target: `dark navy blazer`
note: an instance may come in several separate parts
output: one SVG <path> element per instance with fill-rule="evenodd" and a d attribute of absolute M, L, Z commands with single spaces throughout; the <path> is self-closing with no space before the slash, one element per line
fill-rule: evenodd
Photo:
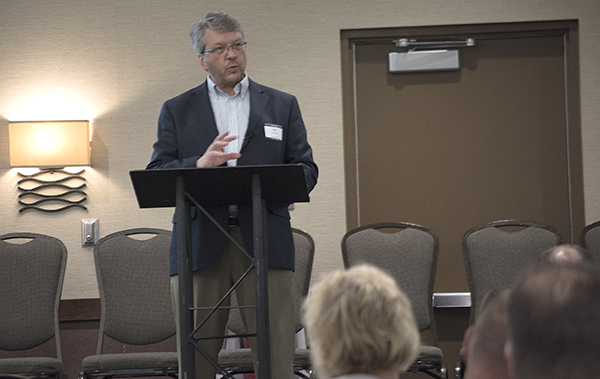
<path fill-rule="evenodd" d="M 308 192 L 316 185 L 318 170 L 312 156 L 312 150 L 307 141 L 306 131 L 296 98 L 289 94 L 261 85 L 250 80 L 249 88 L 250 98 L 250 111 L 248 128 L 241 149 L 237 165 L 293 164 L 298 163 L 303 165 Z M 217 136 L 218 132 L 208 94 L 208 86 L 206 81 L 201 85 L 165 102 L 159 115 L 157 138 L 151 160 L 146 169 L 195 167 L 196 162 Z M 267 208 L 267 249 L 269 266 L 294 270 L 294 247 L 287 204 Z M 226 238 L 202 212 L 192 207 L 192 245 L 194 270 L 206 268 L 216 262 L 224 246 Z M 251 206 L 239 206 L 238 211 L 241 231 L 246 249 L 252 256 L 253 252 L 253 238 Z M 174 216 L 173 225 L 173 234 L 170 251 L 170 275 L 177 274 L 177 224 Z M 210 207 L 206 209 L 223 228 L 228 228 L 229 207 Z M 265 124 L 274 124 L 282 127 L 282 140 L 265 138 Z"/>

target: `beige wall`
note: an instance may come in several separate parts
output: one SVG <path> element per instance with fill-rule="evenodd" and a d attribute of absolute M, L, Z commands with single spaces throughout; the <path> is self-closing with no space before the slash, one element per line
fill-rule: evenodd
<path fill-rule="evenodd" d="M 254 80 L 294 94 L 298 97 L 321 176 L 309 204 L 298 204 L 292 215 L 293 225 L 310 233 L 316 239 L 317 251 L 315 269 L 317 273 L 341 266 L 339 242 L 345 231 L 342 125 L 339 33 L 341 29 L 568 19 L 578 19 L 580 24 L 581 94 L 586 207 L 587 223 L 600 219 L 600 15 L 600 3 L 596 0 L 454 0 L 409 1 L 387 0 L 368 1 L 356 0 L 225 0 L 217 1 L 115 0 L 93 1 L 67 0 L 0 0 L 0 233 L 29 231 L 53 235 L 66 243 L 69 255 L 63 299 L 97 297 L 92 249 L 80 245 L 80 219 L 99 218 L 101 235 L 127 228 L 144 226 L 170 228 L 172 209 L 139 210 L 128 175 L 129 170 L 144 168 L 150 157 L 155 134 L 157 116 L 163 101 L 199 84 L 205 77 L 189 44 L 187 33 L 190 23 L 209 10 L 229 12 L 243 24 L 248 44 L 248 73 Z M 30 120 L 35 119 L 90 119 L 93 127 L 92 156 L 93 167 L 87 171 L 88 211 L 73 209 L 55 215 L 29 211 L 19 215 L 17 203 L 16 172 L 10 169 L 8 159 L 8 120 Z"/>

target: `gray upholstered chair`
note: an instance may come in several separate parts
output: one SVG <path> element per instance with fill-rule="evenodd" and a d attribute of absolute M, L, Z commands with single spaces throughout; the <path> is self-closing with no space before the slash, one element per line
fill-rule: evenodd
<path fill-rule="evenodd" d="M 63 243 L 56 238 L 34 233 L 11 233 L 0 235 L 0 349 L 14 352 L 20 354 L 25 350 L 40 346 L 54 338 L 56 351 L 55 357 L 17 357 L 0 359 L 0 376 L 28 378 L 59 378 L 63 370 L 59 330 L 58 311 L 62 289 L 67 257 L 67 252 Z"/>
<path fill-rule="evenodd" d="M 292 228 L 295 250 L 295 270 L 293 274 L 294 303 L 296 319 L 296 332 L 300 332 L 303 327 L 301 320 L 301 314 L 302 304 L 308 292 L 312 270 L 315 246 L 312 237 L 305 232 L 295 228 Z M 253 366 L 253 359 L 249 348 L 223 349 L 219 354 L 218 363 L 224 370 L 233 375 L 239 373 L 250 373 L 254 371 Z M 294 363 L 294 372 L 299 376 L 305 378 L 309 377 L 304 372 L 311 372 L 310 355 L 308 349 L 302 348 L 296 348 Z M 237 335 L 243 335 L 247 333 L 238 308 L 231 308 L 228 324 L 228 329 Z M 237 302 L 232 298 L 231 306 L 236 306 Z"/>
<path fill-rule="evenodd" d="M 434 378 L 446 378 L 447 374 L 443 361 L 442 351 L 437 345 L 437 334 L 432 304 L 433 288 L 435 277 L 439 246 L 437 237 L 434 232 L 419 225 L 408 223 L 379 223 L 362 226 L 351 230 L 344 235 L 341 244 L 344 265 L 346 268 L 363 263 L 371 264 L 385 270 L 391 275 L 410 300 L 418 327 L 420 332 L 429 331 L 432 341 L 432 345 L 422 345 L 417 360 L 412 364 L 408 371 L 413 373 L 422 372 Z"/>
<path fill-rule="evenodd" d="M 585 248 L 587 251 L 594 259 L 596 264 L 600 266 L 600 221 L 597 221 L 588 225 L 582 230 L 580 239 L 580 243 L 581 247 Z"/>
<path fill-rule="evenodd" d="M 103 354 L 102 349 L 105 336 L 124 344 L 137 345 L 146 345 L 158 343 L 175 335 L 176 327 L 171 303 L 169 269 L 169 251 L 171 232 L 166 230 L 147 228 L 139 228 L 121 231 L 108 235 L 99 240 L 94 249 L 94 256 L 101 303 L 101 316 L 96 354 L 83 359 L 81 378 L 148 376 L 166 376 L 177 377 L 178 369 L 177 351 Z"/>
<path fill-rule="evenodd" d="M 510 286 L 514 279 L 528 267 L 538 261 L 541 253 L 546 250 L 561 243 L 561 237 L 557 230 L 548 225 L 520 220 L 500 220 L 477 226 L 467 231 L 463 237 L 463 255 L 471 297 L 471 321 L 473 323 L 479 300 L 492 290 L 501 290 Z"/>

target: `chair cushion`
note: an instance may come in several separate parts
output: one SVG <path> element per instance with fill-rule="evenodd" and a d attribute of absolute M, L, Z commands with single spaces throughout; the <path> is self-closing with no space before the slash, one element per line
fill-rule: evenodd
<path fill-rule="evenodd" d="M 251 351 L 249 348 L 235 348 L 233 349 L 222 349 L 218 356 L 218 362 L 224 369 L 242 372 L 253 372 L 253 361 Z M 296 348 L 295 353 L 294 361 L 293 365 L 295 370 L 309 369 L 311 367 L 310 362 L 310 352 L 308 349 Z"/>
<path fill-rule="evenodd" d="M 309 349 L 297 348 L 295 350 L 295 355 L 293 364 L 295 370 L 300 370 L 298 369 L 306 370 L 311 368 L 311 364 L 310 351 Z"/>
<path fill-rule="evenodd" d="M 83 371 L 104 370 L 153 369 L 178 368 L 178 358 L 176 352 L 157 352 L 155 353 L 137 353 L 115 354 L 104 354 L 89 356 L 83 359 L 82 364 Z"/>
<path fill-rule="evenodd" d="M 416 360 L 412 363 L 410 367 L 407 371 L 411 372 L 415 372 L 424 370 L 439 369 L 443 366 L 443 356 L 442 351 L 440 348 L 433 346 L 420 346 L 418 355 Z"/>
<path fill-rule="evenodd" d="M 218 359 L 218 363 L 224 368 L 228 370 L 233 369 L 237 371 L 242 370 L 253 370 L 253 360 L 250 348 L 233 348 L 231 349 L 223 349 L 219 352 Z"/>
<path fill-rule="evenodd" d="M 0 359 L 0 372 L 3 374 L 20 374 L 43 373 L 60 373 L 63 369 L 63 363 L 59 360 L 54 358 L 40 357 L 32 357 L 30 358 L 8 358 Z"/>

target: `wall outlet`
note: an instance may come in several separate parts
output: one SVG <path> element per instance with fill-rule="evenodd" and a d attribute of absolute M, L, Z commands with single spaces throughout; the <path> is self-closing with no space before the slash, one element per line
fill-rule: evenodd
<path fill-rule="evenodd" d="M 81 238 L 82 246 L 94 246 L 99 238 L 99 220 L 96 218 L 92 219 L 81 219 Z"/>

